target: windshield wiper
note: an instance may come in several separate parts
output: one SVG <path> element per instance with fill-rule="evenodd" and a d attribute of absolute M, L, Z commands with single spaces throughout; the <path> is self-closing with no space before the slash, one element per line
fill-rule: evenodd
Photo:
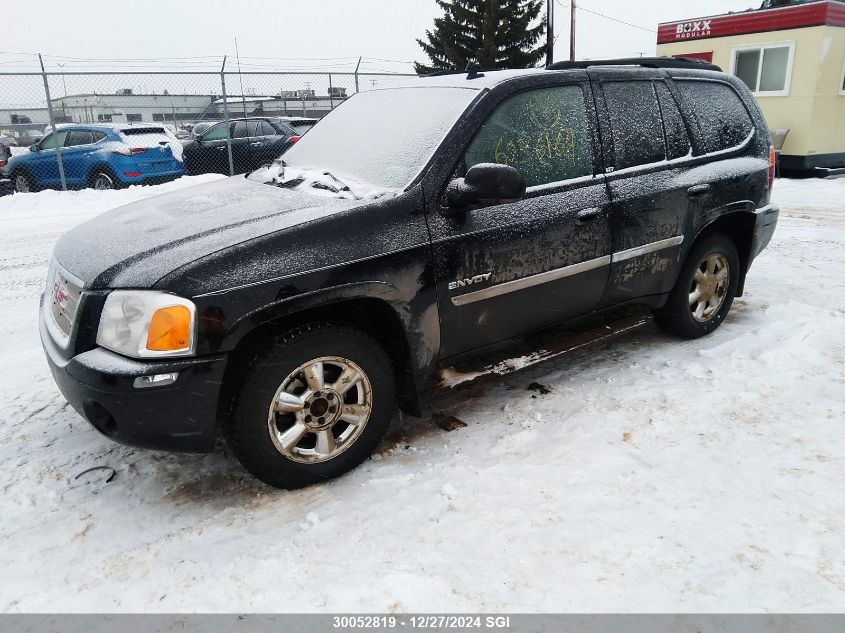
<path fill-rule="evenodd" d="M 285 188 L 295 188 L 305 183 L 307 183 L 311 188 L 329 191 L 336 194 L 341 193 L 353 193 L 349 186 L 330 172 L 323 170 L 315 170 L 312 172 L 307 172 L 298 174 L 290 179 L 280 182 L 279 186 Z M 325 179 L 320 178 L 325 177 Z"/>

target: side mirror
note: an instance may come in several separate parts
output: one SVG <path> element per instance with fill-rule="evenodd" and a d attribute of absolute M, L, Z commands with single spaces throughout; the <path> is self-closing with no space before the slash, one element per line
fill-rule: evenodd
<path fill-rule="evenodd" d="M 33 144 L 28 148 L 30 152 L 39 152 L 40 150 L 40 148 L 38 144 L 36 143 L 34 144 Z"/>
<path fill-rule="evenodd" d="M 454 180 L 448 185 L 446 193 L 447 201 L 450 207 L 459 209 L 482 204 L 501 204 L 518 201 L 523 198 L 526 190 L 526 184 L 523 175 L 516 169 L 510 166 L 490 163 L 481 163 L 470 168 L 464 178 Z"/>

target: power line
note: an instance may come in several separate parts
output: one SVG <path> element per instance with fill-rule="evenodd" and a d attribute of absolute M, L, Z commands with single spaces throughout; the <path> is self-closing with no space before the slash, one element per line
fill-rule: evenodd
<path fill-rule="evenodd" d="M 645 27 L 628 22 L 585 8 L 581 6 L 577 6 L 577 10 L 583 11 L 621 24 L 634 28 L 648 32 L 652 33 L 656 33 L 656 30 Z"/>

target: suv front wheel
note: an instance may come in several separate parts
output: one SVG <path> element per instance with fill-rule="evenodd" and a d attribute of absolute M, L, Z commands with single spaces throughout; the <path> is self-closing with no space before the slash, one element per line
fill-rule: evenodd
<path fill-rule="evenodd" d="M 371 455 L 384 435 L 396 408 L 393 370 L 387 354 L 374 339 L 360 331 L 341 324 L 326 323 L 307 326 L 265 340 L 257 353 L 247 361 L 243 380 L 236 396 L 231 416 L 224 424 L 224 433 L 231 448 L 246 469 L 267 484 L 281 488 L 297 488 L 338 476 L 354 468 Z"/>
<path fill-rule="evenodd" d="M 656 322 L 663 329 L 673 334 L 686 338 L 697 338 L 708 334 L 719 327 L 731 308 L 739 282 L 740 262 L 735 243 L 724 234 L 713 233 L 695 244 L 665 306 L 656 313 Z"/>

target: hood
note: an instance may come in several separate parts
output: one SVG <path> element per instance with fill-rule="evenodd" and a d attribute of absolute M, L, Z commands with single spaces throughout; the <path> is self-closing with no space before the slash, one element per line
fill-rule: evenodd
<path fill-rule="evenodd" d="M 150 287 L 173 270 L 224 248 L 361 205 L 362 201 L 321 198 L 308 194 L 253 182 L 241 175 L 155 196 L 121 207 L 85 222 L 64 235 L 55 246 L 54 255 L 61 265 L 92 289 Z"/>

